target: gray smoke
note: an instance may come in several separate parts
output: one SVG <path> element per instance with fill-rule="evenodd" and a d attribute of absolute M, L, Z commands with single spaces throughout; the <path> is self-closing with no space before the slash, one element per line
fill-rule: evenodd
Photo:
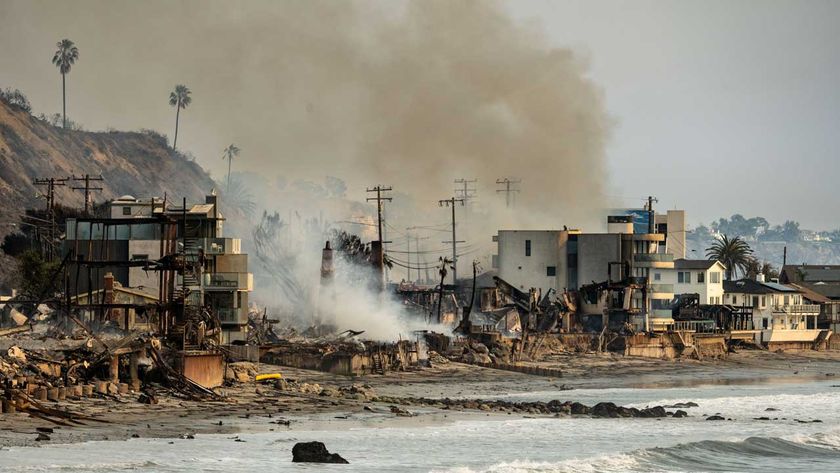
<path fill-rule="evenodd" d="M 517 197 L 527 225 L 546 227 L 578 223 L 600 202 L 605 175 L 604 146 L 610 124 L 598 89 L 587 76 L 587 64 L 570 50 L 551 45 L 536 26 L 514 23 L 501 4 L 491 1 L 460 1 L 342 2 L 313 0 L 112 2 L 88 1 L 72 2 L 5 1 L 0 7 L 0 43 L 16 45 L 0 52 L 0 59 L 10 66 L 0 73 L 1 82 L 26 90 L 38 111 L 51 112 L 60 108 L 60 78 L 49 61 L 55 41 L 68 36 L 78 44 L 82 56 L 68 77 L 69 114 L 90 129 L 151 127 L 171 134 L 175 114 L 165 101 L 175 83 L 186 83 L 193 91 L 194 103 L 183 113 L 180 143 L 220 178 L 225 172 L 220 150 L 233 141 L 243 150 L 233 169 L 319 180 L 329 174 L 347 180 L 350 197 L 361 198 L 364 185 L 388 183 L 429 207 L 452 193 L 453 177 L 478 177 L 484 205 L 492 210 L 504 199 L 496 198 L 494 181 L 502 176 L 521 177 L 523 191 Z"/>

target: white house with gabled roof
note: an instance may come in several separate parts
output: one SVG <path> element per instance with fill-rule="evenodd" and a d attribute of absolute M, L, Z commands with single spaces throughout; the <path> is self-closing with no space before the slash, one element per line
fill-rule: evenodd
<path fill-rule="evenodd" d="M 674 295 L 689 294 L 699 294 L 699 304 L 723 304 L 724 295 L 723 278 L 726 268 L 721 262 L 714 260 L 675 259 L 674 263 L 675 281 Z"/>

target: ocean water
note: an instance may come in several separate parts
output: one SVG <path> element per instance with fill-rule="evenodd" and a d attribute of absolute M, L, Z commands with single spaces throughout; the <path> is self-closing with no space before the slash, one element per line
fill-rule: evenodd
<path fill-rule="evenodd" d="M 639 407 L 694 401 L 701 406 L 687 409 L 691 417 L 680 419 L 636 419 L 534 418 L 502 415 L 462 418 L 454 414 L 440 422 L 373 422 L 372 427 L 326 416 L 318 423 L 293 423 L 291 429 L 238 435 L 242 442 L 235 441 L 232 435 L 199 435 L 193 440 L 137 439 L 115 442 L 97 441 L 80 444 L 6 448 L 0 451 L 0 471 L 38 471 L 107 472 L 130 471 L 185 472 L 339 471 L 344 472 L 594 472 L 644 471 L 735 471 L 758 472 L 791 471 L 840 471 L 840 386 L 827 382 L 700 386 L 692 388 L 650 389 L 614 389 L 532 392 L 497 397 L 515 400 L 575 400 L 590 404 L 604 400 Z M 347 465 L 290 464 L 292 446 L 298 441 L 319 440 L 351 462 Z M 719 414 L 732 420 L 707 422 L 705 416 Z M 778 420 L 755 420 L 760 416 Z"/>

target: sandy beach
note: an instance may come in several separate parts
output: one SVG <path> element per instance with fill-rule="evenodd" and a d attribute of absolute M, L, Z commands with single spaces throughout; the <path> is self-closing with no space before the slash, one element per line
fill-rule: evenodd
<path fill-rule="evenodd" d="M 830 380 L 840 372 L 840 352 L 822 352 L 772 353 L 764 351 L 741 351 L 718 361 L 669 361 L 604 354 L 556 355 L 552 361 L 540 365 L 563 369 L 563 377 L 550 378 L 450 362 L 418 370 L 354 378 L 264 364 L 258 365 L 261 373 L 282 373 L 287 380 L 338 388 L 364 383 L 378 396 L 388 397 L 388 402 L 282 391 L 269 384 L 244 383 L 223 389 L 226 399 L 217 401 L 194 401 L 163 394 L 158 405 L 141 404 L 134 393 L 115 399 L 88 398 L 64 401 L 61 406 L 73 412 L 94 417 L 104 422 L 85 421 L 85 425 L 59 426 L 23 413 L 0 415 L 0 446 L 36 446 L 37 428 L 52 428 L 49 443 L 71 443 L 95 440 L 121 440 L 131 438 L 176 438 L 198 434 L 219 434 L 234 435 L 245 432 L 291 430 L 298 428 L 315 429 L 326 419 L 341 419 L 348 426 L 360 427 L 396 423 L 403 425 L 421 425 L 472 416 L 486 416 L 490 414 L 474 411 L 453 412 L 430 408 L 418 409 L 411 406 L 412 418 L 391 413 L 394 398 L 493 398 L 503 394 L 556 391 L 558 400 L 575 401 L 575 389 L 642 388 L 660 388 L 723 384 L 801 383 Z"/>

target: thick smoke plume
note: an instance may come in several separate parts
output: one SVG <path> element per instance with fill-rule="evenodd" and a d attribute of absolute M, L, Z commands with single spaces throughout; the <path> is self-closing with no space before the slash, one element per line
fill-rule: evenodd
<path fill-rule="evenodd" d="M 68 78 L 70 115 L 90 128 L 155 128 L 171 134 L 175 113 L 166 103 L 169 91 L 177 83 L 187 84 L 193 92 L 193 103 L 182 115 L 179 144 L 221 177 L 226 170 L 220 151 L 233 141 L 243 150 L 233 169 L 312 179 L 337 176 L 348 182 L 350 198 L 362 198 L 364 186 L 382 182 L 411 196 L 426 209 L 452 194 L 454 177 L 478 178 L 482 205 L 504 226 L 516 223 L 542 227 L 578 225 L 599 202 L 605 177 L 604 146 L 610 121 L 605 114 L 600 91 L 587 76 L 587 63 L 570 50 L 551 45 L 534 23 L 517 24 L 501 4 L 488 0 L 347 1 L 295 0 L 114 2 L 107 0 L 75 2 L 5 2 L 0 8 L 2 43 L 17 45 L 2 54 L 8 64 L 26 65 L 0 73 L 3 82 L 26 89 L 38 111 L 54 112 L 60 104 L 59 76 L 48 60 L 57 37 L 71 37 L 81 49 L 81 57 Z M 495 179 L 506 176 L 522 179 L 518 218 L 494 212 L 504 200 L 495 193 Z"/>
<path fill-rule="evenodd" d="M 57 39 L 69 37 L 80 47 L 80 59 L 68 77 L 68 114 L 89 129 L 157 129 L 172 135 L 175 113 L 166 100 L 174 84 L 185 83 L 193 92 L 193 104 L 181 113 L 178 147 L 191 153 L 223 183 L 227 163 L 220 159 L 224 148 L 233 142 L 243 150 L 232 166 L 255 201 L 254 215 L 276 211 L 296 230 L 314 218 L 322 229 L 342 220 L 370 222 L 374 212 L 368 205 L 360 212 L 365 187 L 381 183 L 395 187 L 395 200 L 386 206 L 391 249 L 404 248 L 397 232 L 411 226 L 435 225 L 428 235 L 426 261 L 433 262 L 444 245 L 449 212 L 438 208 L 438 200 L 453 196 L 453 178 L 477 178 L 478 202 L 469 215 L 459 209 L 459 239 L 467 238 L 460 274 L 466 275 L 470 259 L 492 253 L 491 235 L 500 227 L 554 228 L 589 225 L 601 204 L 605 177 L 604 151 L 610 125 L 599 90 L 588 77 L 587 63 L 570 50 L 550 44 L 535 23 L 517 24 L 501 4 L 490 0 L 410 0 L 406 1 L 256 0 L 235 3 L 221 0 L 118 2 L 103 0 L 48 3 L 10 0 L 0 3 L 0 44 L 15 44 L 0 53 L 0 61 L 13 66 L 0 70 L 0 83 L 26 90 L 37 112 L 54 113 L 61 105 L 60 78 L 49 61 Z M 300 249 L 300 263 L 285 268 L 306 284 L 316 282 L 322 238 L 313 234 Z M 506 207 L 494 181 L 502 176 L 521 179 L 514 212 Z M 255 301 L 277 293 L 275 286 L 258 286 Z M 229 221 L 230 228 L 245 238 L 251 225 Z M 372 226 L 355 226 L 347 229 L 373 240 Z M 291 201 L 288 197 L 312 195 L 331 188 L 324 196 Z M 359 313 L 371 313 L 372 308 L 360 301 Z M 327 175 L 339 178 L 318 187 Z M 143 195 L 142 189 L 129 189 L 125 193 Z"/>

